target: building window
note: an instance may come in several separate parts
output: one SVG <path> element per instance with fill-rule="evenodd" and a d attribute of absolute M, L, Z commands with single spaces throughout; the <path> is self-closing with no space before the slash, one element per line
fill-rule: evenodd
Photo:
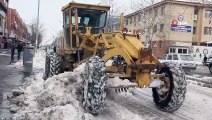
<path fill-rule="evenodd" d="M 162 41 L 159 41 L 159 45 L 161 49 L 162 47 Z"/>
<path fill-rule="evenodd" d="M 164 32 L 164 24 L 160 24 L 160 32 Z"/>
<path fill-rule="evenodd" d="M 132 18 L 130 18 L 130 24 L 132 24 Z"/>
<path fill-rule="evenodd" d="M 194 14 L 198 14 L 199 10 L 198 7 L 195 7 L 194 12 Z"/>
<path fill-rule="evenodd" d="M 207 35 L 211 35 L 212 33 L 211 29 L 212 29 L 211 27 L 204 27 L 204 34 Z"/>
<path fill-rule="evenodd" d="M 134 21 L 133 22 L 136 27 L 136 17 L 134 17 Z"/>
<path fill-rule="evenodd" d="M 154 17 L 157 17 L 158 16 L 158 12 L 157 8 L 155 8 L 154 13 Z"/>
<path fill-rule="evenodd" d="M 183 50 L 182 49 L 178 49 L 178 53 L 183 53 Z"/>
<path fill-rule="evenodd" d="M 193 27 L 193 34 L 196 34 L 196 27 Z"/>
<path fill-rule="evenodd" d="M 142 21 L 141 20 L 141 15 L 139 15 L 138 18 L 138 22 Z"/>
<path fill-rule="evenodd" d="M 152 10 L 149 10 L 149 16 L 151 16 L 152 12 Z"/>
<path fill-rule="evenodd" d="M 178 49 L 178 53 L 185 54 L 187 54 L 188 50 L 186 49 L 180 49 L 182 48 Z"/>
<path fill-rule="evenodd" d="M 205 18 L 211 18 L 212 16 L 212 10 L 206 10 L 205 13 Z"/>
<path fill-rule="evenodd" d="M 126 25 L 128 25 L 128 18 L 126 21 Z"/>
<path fill-rule="evenodd" d="M 163 16 L 165 12 L 165 6 L 161 7 L 161 16 Z"/>
<path fill-rule="evenodd" d="M 170 48 L 170 53 L 175 53 L 176 52 L 176 48 Z"/>
<path fill-rule="evenodd" d="M 157 25 L 154 25 L 153 32 L 154 33 L 158 32 L 157 31 Z"/>
<path fill-rule="evenodd" d="M 150 33 L 150 27 L 147 28 L 147 33 Z"/>
<path fill-rule="evenodd" d="M 183 49 L 183 53 L 186 54 L 187 54 L 187 49 Z"/>

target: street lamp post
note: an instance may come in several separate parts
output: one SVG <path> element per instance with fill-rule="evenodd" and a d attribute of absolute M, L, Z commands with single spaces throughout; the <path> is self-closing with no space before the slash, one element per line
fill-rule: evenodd
<path fill-rule="evenodd" d="M 36 43 L 35 48 L 36 46 L 35 51 L 37 52 L 38 45 L 38 41 L 39 27 L 39 18 L 40 4 L 40 0 L 38 0 L 38 7 L 37 18 L 36 31 Z"/>

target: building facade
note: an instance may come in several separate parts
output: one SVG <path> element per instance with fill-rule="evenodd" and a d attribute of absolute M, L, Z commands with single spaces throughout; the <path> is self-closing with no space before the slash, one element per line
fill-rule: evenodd
<path fill-rule="evenodd" d="M 8 4 L 9 0 L 0 0 L 0 48 L 4 48 L 7 47 L 7 32 L 8 34 L 7 27 L 7 18 Z"/>
<path fill-rule="evenodd" d="M 212 41 L 212 4 L 207 4 L 200 2 L 191 2 L 181 1 L 169 0 L 165 0 L 160 2 L 125 16 L 125 26 L 131 34 L 135 34 L 140 33 L 142 42 L 151 43 L 153 50 L 154 54 L 158 57 L 160 57 L 168 52 L 168 48 L 173 45 L 177 43 L 187 43 L 191 45 L 198 45 L 206 43 L 204 42 Z"/>
<path fill-rule="evenodd" d="M 27 38 L 27 34 L 29 32 L 27 32 L 28 30 L 26 25 L 16 10 L 16 9 L 9 8 L 8 11 L 8 20 L 7 25 L 8 23 L 8 29 L 9 39 L 13 39 L 17 41 L 24 42 L 26 42 Z"/>

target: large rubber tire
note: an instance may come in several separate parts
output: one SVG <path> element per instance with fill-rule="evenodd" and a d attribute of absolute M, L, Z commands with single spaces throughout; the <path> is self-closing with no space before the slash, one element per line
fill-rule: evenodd
<path fill-rule="evenodd" d="M 86 62 L 84 74 L 82 75 L 83 79 L 83 86 L 82 90 L 83 96 L 83 101 L 82 99 L 83 106 L 86 112 L 88 112 L 94 115 L 97 115 L 102 109 L 104 105 L 104 101 L 106 96 L 106 84 L 105 67 L 105 63 L 97 56 L 90 59 Z"/>
<path fill-rule="evenodd" d="M 153 100 L 157 107 L 161 110 L 167 112 L 173 112 L 178 109 L 179 109 L 183 102 L 185 98 L 186 91 L 186 87 L 187 83 L 185 79 L 185 74 L 181 67 L 175 68 L 177 67 L 171 66 L 173 67 L 169 66 L 171 67 L 166 67 L 161 69 L 156 72 L 159 74 L 165 74 L 167 82 L 168 80 L 169 86 L 168 92 L 162 96 L 161 95 L 159 91 L 162 88 L 154 88 L 152 89 L 153 93 Z"/>
<path fill-rule="evenodd" d="M 44 73 L 43 78 L 45 80 L 49 77 L 50 71 L 50 55 L 48 54 L 46 54 L 45 63 Z"/>
<path fill-rule="evenodd" d="M 50 53 L 50 72 L 49 76 L 52 77 L 50 76 L 58 75 L 60 72 L 60 60 L 58 56 L 55 52 L 51 52 L 53 53 Z"/>
<path fill-rule="evenodd" d="M 212 74 L 212 64 L 209 64 L 208 68 L 209 68 L 210 73 Z"/>

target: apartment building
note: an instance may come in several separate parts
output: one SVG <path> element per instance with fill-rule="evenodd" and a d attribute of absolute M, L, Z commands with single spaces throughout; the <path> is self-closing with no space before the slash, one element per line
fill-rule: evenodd
<path fill-rule="evenodd" d="M 27 36 L 27 32 L 28 30 L 26 25 L 16 10 L 16 9 L 9 8 L 8 11 L 8 20 L 7 25 L 8 23 L 8 28 L 9 38 L 12 39 L 16 39 L 14 40 L 19 41 L 26 42 Z"/>
<path fill-rule="evenodd" d="M 162 1 L 130 14 L 125 16 L 125 26 L 131 34 L 141 33 L 141 41 L 145 43 L 152 40 L 151 44 L 153 48 L 153 51 L 158 58 L 168 52 L 168 48 L 173 45 L 177 43 L 186 43 L 192 45 L 198 45 L 205 44 L 205 42 L 212 41 L 212 4 L 208 4 L 203 2 L 196 1 L 196 2 L 190 1 L 192 2 L 185 1 L 167 0 Z"/>
<path fill-rule="evenodd" d="M 7 23 L 6 25 L 7 18 L 7 16 L 8 4 L 9 0 L 0 0 L 0 47 L 1 49 L 1 44 L 4 43 L 6 43 L 7 29 L 6 30 L 7 26 L 6 27 Z"/>

